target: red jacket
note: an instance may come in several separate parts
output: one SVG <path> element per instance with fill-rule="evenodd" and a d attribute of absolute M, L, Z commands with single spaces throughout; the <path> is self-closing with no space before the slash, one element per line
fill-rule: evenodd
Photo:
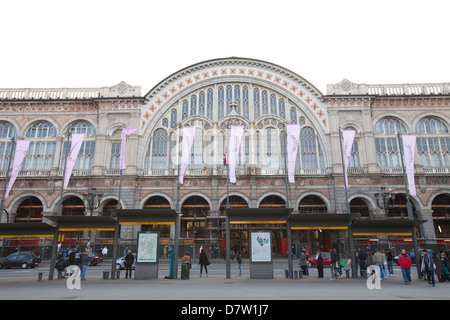
<path fill-rule="evenodd" d="M 404 254 L 400 254 L 398 260 L 399 265 L 403 268 L 405 269 L 410 268 L 410 267 L 412 263 L 410 257 L 409 258 L 408 254 L 402 255 Z"/>

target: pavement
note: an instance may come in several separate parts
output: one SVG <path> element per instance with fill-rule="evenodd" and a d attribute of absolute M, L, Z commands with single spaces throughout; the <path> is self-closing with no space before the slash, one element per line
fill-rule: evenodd
<path fill-rule="evenodd" d="M 412 284 L 404 285 L 399 267 L 394 270 L 394 275 L 381 281 L 379 289 L 368 289 L 367 280 L 362 278 L 355 279 L 343 277 L 336 280 L 331 280 L 329 268 L 324 269 L 324 278 L 318 279 L 316 268 L 310 268 L 310 275 L 295 279 L 285 279 L 284 269 L 288 265 L 282 262 L 274 262 L 274 279 L 250 279 L 248 262 L 242 265 L 242 276 L 238 276 L 236 264 L 232 264 L 230 280 L 225 277 L 225 263 L 213 263 L 208 267 L 209 271 L 208 277 L 199 277 L 199 266 L 194 264 L 189 280 L 173 279 L 165 279 L 169 265 L 161 262 L 158 279 L 148 280 L 125 279 L 123 270 L 118 280 L 103 279 L 103 271 L 108 269 L 111 265 L 89 267 L 86 280 L 80 283 L 80 289 L 72 288 L 67 279 L 58 279 L 48 280 L 48 266 L 45 262 L 34 269 L 0 269 L 0 300 L 160 300 L 179 301 L 182 306 L 192 302 L 219 301 L 225 302 L 250 301 L 261 303 L 265 301 L 320 300 L 398 300 L 449 299 L 450 282 L 438 283 L 433 287 L 423 280 L 419 280 L 413 266 L 412 270 Z M 38 272 L 45 272 L 42 280 L 38 281 Z M 294 263 L 294 271 L 298 269 Z"/>

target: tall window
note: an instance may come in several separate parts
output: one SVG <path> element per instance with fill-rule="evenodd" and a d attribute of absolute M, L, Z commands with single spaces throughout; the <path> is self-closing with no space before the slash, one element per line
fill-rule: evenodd
<path fill-rule="evenodd" d="M 74 170 L 91 170 L 94 162 L 95 146 L 96 129 L 90 123 L 85 121 L 82 121 L 72 124 L 69 129 L 71 133 L 84 133 L 84 138 L 76 161 L 74 166 Z M 70 149 L 71 142 L 64 141 L 64 147 L 62 161 L 65 161 L 67 155 Z M 60 167 L 63 168 L 62 162 Z"/>
<path fill-rule="evenodd" d="M 401 166 L 401 161 L 399 153 L 398 139 L 397 134 L 400 133 L 406 133 L 405 127 L 397 120 L 393 118 L 387 117 L 379 120 L 376 124 L 374 132 L 375 134 L 375 141 L 377 157 L 378 163 L 380 167 L 397 167 Z"/>
<path fill-rule="evenodd" d="M 33 124 L 26 133 L 26 137 L 30 140 L 30 143 L 26 159 L 24 165 L 24 170 L 50 170 L 53 165 L 55 154 L 56 143 L 55 139 L 57 134 L 56 129 L 51 123 L 44 121 Z"/>
<path fill-rule="evenodd" d="M 417 136 L 417 149 L 421 164 L 425 167 L 450 167 L 450 142 L 449 131 L 446 125 L 439 119 L 432 117 L 427 117 L 420 120 L 417 124 L 415 129 Z"/>
<path fill-rule="evenodd" d="M 0 122 L 0 170 L 8 170 L 8 164 L 11 151 L 12 143 L 10 139 L 17 136 L 17 132 L 15 126 L 8 122 Z"/>
<path fill-rule="evenodd" d="M 154 133 L 148 150 L 147 157 L 148 159 L 151 154 L 151 169 L 165 169 L 167 162 L 167 154 L 168 138 L 167 131 L 163 129 L 157 129 Z M 146 165 L 148 169 L 148 162 L 146 159 Z"/>
<path fill-rule="evenodd" d="M 121 143 L 112 143 L 111 148 L 110 165 L 110 169 L 119 169 L 120 155 L 120 153 Z"/>
<path fill-rule="evenodd" d="M 303 169 L 324 168 L 324 157 L 321 146 L 313 128 L 307 127 L 301 128 L 300 137 L 300 145 L 301 163 Z"/>

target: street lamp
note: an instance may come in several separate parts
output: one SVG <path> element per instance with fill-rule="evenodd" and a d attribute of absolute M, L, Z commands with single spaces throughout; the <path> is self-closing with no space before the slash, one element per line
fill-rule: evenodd
<path fill-rule="evenodd" d="M 93 211 L 99 208 L 101 202 L 102 194 L 100 193 L 96 193 L 96 188 L 92 187 L 89 193 L 83 195 L 87 204 L 87 208 L 89 209 L 90 215 L 91 216 L 93 216 Z M 91 231 L 89 231 L 88 236 L 88 240 L 87 247 L 90 247 L 90 241 Z"/>
<path fill-rule="evenodd" d="M 392 199 L 393 203 L 395 199 L 395 194 L 389 192 L 385 192 L 386 187 L 381 187 L 381 195 L 380 193 L 376 193 L 374 194 L 377 204 L 377 205 L 380 209 L 384 210 L 386 220 L 388 217 L 388 210 L 389 210 L 394 208 L 395 204 L 391 204 L 389 203 L 389 199 Z M 381 200 L 381 205 L 380 203 Z"/>

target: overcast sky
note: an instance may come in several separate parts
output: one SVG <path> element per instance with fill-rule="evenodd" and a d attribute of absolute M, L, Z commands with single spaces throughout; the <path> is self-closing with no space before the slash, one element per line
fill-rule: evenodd
<path fill-rule="evenodd" d="M 126 0 L 80 0 L 76 1 L 58 0 L 1 0 L 0 5 L 0 88 L 98 87 L 114 85 L 122 81 L 135 86 L 141 86 L 143 95 L 164 78 L 185 67 L 206 60 L 235 56 L 263 60 L 280 65 L 302 76 L 326 95 L 326 84 L 335 84 L 346 78 L 353 82 L 372 84 L 450 82 L 449 27 L 450 0 L 419 1 L 387 0 L 370 1 L 356 0 L 312 0 L 308 1 L 258 0 L 199 1 L 193 0 L 153 1 Z"/>

